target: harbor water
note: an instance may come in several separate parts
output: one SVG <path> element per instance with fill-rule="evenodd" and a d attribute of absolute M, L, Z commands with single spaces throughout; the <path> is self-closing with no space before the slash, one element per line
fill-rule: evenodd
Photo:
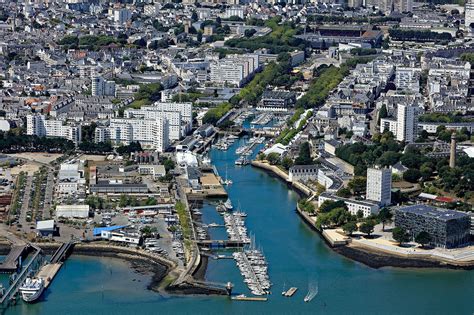
<path fill-rule="evenodd" d="M 226 174 L 234 183 L 226 188 L 233 203 L 248 215 L 245 219 L 249 234 L 254 235 L 256 246 L 262 250 L 269 265 L 269 276 L 273 285 L 267 302 L 254 302 L 232 301 L 227 297 L 173 296 L 161 295 L 146 289 L 150 275 L 139 274 L 132 270 L 127 262 L 110 258 L 72 256 L 66 263 L 39 303 L 28 305 L 21 302 L 6 310 L 7 314 L 234 314 L 474 314 L 474 271 L 430 269 L 409 269 L 389 268 L 373 269 L 345 258 L 332 251 L 315 231 L 311 230 L 296 214 L 295 208 L 298 197 L 286 184 L 264 172 L 249 166 L 234 166 L 237 156 L 234 152 L 243 140 L 224 151 L 211 150 L 211 159 L 221 175 Z M 217 283 L 230 281 L 235 284 L 234 293 L 250 294 L 233 259 L 209 260 L 206 279 Z M 205 203 L 202 209 L 204 223 L 223 223 L 222 219 L 211 203 Z M 318 282 L 319 293 L 310 303 L 303 303 L 309 283 Z M 210 233 L 215 240 L 227 238 L 224 228 L 211 228 Z M 296 293 L 292 298 L 282 296 L 281 291 L 290 287 L 299 287 Z"/>

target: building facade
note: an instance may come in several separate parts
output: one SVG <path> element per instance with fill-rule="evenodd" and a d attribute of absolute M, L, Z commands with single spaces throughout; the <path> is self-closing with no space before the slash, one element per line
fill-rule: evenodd
<path fill-rule="evenodd" d="M 395 209 L 395 226 L 400 227 L 406 230 L 413 241 L 417 235 L 423 231 L 428 233 L 431 237 L 430 245 L 445 248 L 452 248 L 461 247 L 469 244 L 470 240 L 470 230 L 471 222 L 470 216 L 466 213 L 424 205 L 412 205 Z"/>
<path fill-rule="evenodd" d="M 391 201 L 391 177 L 392 173 L 391 168 L 379 168 L 368 168 L 367 171 L 366 199 L 373 201 L 378 202 L 380 206 L 385 206 L 390 205 Z"/>

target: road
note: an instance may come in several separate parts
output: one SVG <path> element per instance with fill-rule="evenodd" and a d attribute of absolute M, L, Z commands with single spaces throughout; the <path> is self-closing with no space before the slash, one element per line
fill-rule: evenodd
<path fill-rule="evenodd" d="M 52 169 L 48 169 L 47 181 L 44 198 L 44 204 L 42 213 L 43 215 L 43 220 L 46 220 L 51 218 L 50 208 L 51 208 L 53 201 L 53 195 L 55 183 L 54 178 L 54 170 Z"/>
<path fill-rule="evenodd" d="M 27 213 L 30 207 L 29 207 L 31 195 L 31 192 L 33 184 L 33 176 L 27 176 L 26 184 L 25 187 L 25 191 L 23 195 L 22 201 L 22 205 L 20 211 L 20 215 L 19 222 L 21 225 L 24 230 L 29 223 L 26 220 Z"/>

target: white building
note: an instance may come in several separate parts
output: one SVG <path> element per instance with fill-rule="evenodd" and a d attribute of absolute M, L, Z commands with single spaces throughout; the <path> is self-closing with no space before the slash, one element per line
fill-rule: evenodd
<path fill-rule="evenodd" d="M 122 231 L 112 231 L 102 230 L 101 233 L 101 238 L 104 239 L 111 241 L 116 242 L 124 243 L 134 245 L 139 245 L 141 241 L 141 236 L 137 233 L 129 233 Z"/>
<path fill-rule="evenodd" d="M 88 218 L 90 209 L 89 205 L 58 205 L 56 208 L 56 217 L 73 218 Z"/>
<path fill-rule="evenodd" d="M 324 201 L 328 200 L 335 201 L 343 200 L 349 211 L 352 215 L 357 215 L 359 211 L 363 213 L 363 217 L 367 217 L 373 214 L 377 214 L 381 208 L 376 203 L 369 201 L 362 201 L 344 198 L 324 192 L 318 198 L 318 207 L 320 207 Z"/>
<path fill-rule="evenodd" d="M 296 165 L 289 168 L 289 180 L 292 182 L 298 181 L 303 182 L 305 182 L 309 180 L 316 180 L 318 176 L 318 166 L 316 165 Z"/>
<path fill-rule="evenodd" d="M 141 175 L 152 175 L 153 179 L 157 180 L 166 175 L 166 171 L 164 166 L 162 165 L 139 165 L 138 168 L 138 173 Z"/>
<path fill-rule="evenodd" d="M 115 144 L 120 144 L 127 145 L 133 142 L 139 142 L 144 147 L 154 149 L 159 152 L 163 152 L 169 147 L 169 134 L 168 119 L 161 117 L 157 117 L 153 119 L 125 118 L 115 118 L 110 120 L 110 125 L 106 127 L 97 128 L 95 132 L 95 142 L 101 142 L 110 141 Z"/>
<path fill-rule="evenodd" d="M 465 27 L 470 30 L 470 26 L 473 22 L 474 24 L 474 0 L 467 0 L 465 4 Z"/>
<path fill-rule="evenodd" d="M 396 88 L 400 90 L 419 91 L 420 87 L 419 83 L 421 74 L 421 68 L 407 67 L 397 67 L 395 77 L 395 84 Z"/>
<path fill-rule="evenodd" d="M 131 20 L 132 15 L 129 9 L 121 8 L 119 9 L 115 9 L 113 12 L 113 14 L 114 22 L 118 24 L 124 24 Z"/>
<path fill-rule="evenodd" d="M 65 138 L 77 144 L 81 142 L 81 125 L 73 126 L 64 124 L 64 122 L 59 120 L 47 120 L 44 115 L 36 114 L 27 115 L 27 135 L 35 135 L 39 137 L 56 137 Z"/>
<path fill-rule="evenodd" d="M 192 131 L 192 103 L 177 103 L 157 102 L 150 106 L 145 106 L 139 109 L 127 109 L 124 113 L 124 118 L 138 118 L 145 119 L 166 118 L 168 121 L 169 132 L 168 133 L 171 140 L 178 140 L 187 134 Z"/>
<path fill-rule="evenodd" d="M 109 81 L 105 80 L 100 76 L 93 75 L 92 77 L 92 81 L 91 94 L 94 96 L 115 96 L 116 89 L 115 82 L 113 81 Z"/>
<path fill-rule="evenodd" d="M 417 108 L 418 107 L 410 105 L 398 104 L 397 109 L 397 129 L 396 138 L 398 141 L 413 142 L 416 136 L 416 119 L 415 121 Z"/>
<path fill-rule="evenodd" d="M 392 172 L 390 168 L 367 168 L 367 180 L 366 199 L 373 201 L 378 202 L 380 206 L 385 206 L 390 205 L 391 201 L 391 178 Z"/>
<path fill-rule="evenodd" d="M 210 81 L 224 85 L 228 84 L 238 86 L 242 86 L 247 81 L 248 81 L 258 68 L 258 55 L 253 55 L 248 54 L 244 55 L 231 55 L 210 64 Z"/>

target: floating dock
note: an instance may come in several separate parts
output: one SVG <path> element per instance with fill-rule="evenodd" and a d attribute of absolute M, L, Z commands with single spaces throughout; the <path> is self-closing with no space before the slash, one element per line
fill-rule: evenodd
<path fill-rule="evenodd" d="M 292 297 L 296 292 L 298 290 L 297 287 L 292 287 L 286 291 L 283 295 L 286 297 Z"/>
<path fill-rule="evenodd" d="M 42 267 L 39 271 L 37 275 L 37 277 L 42 279 L 44 280 L 45 288 L 49 288 L 48 287 L 57 273 L 61 267 L 63 263 L 54 263 L 50 264 L 47 264 Z"/>
<path fill-rule="evenodd" d="M 254 297 L 240 296 L 236 296 L 231 298 L 231 299 L 235 301 L 254 301 L 265 302 L 269 299 L 265 297 Z"/>

